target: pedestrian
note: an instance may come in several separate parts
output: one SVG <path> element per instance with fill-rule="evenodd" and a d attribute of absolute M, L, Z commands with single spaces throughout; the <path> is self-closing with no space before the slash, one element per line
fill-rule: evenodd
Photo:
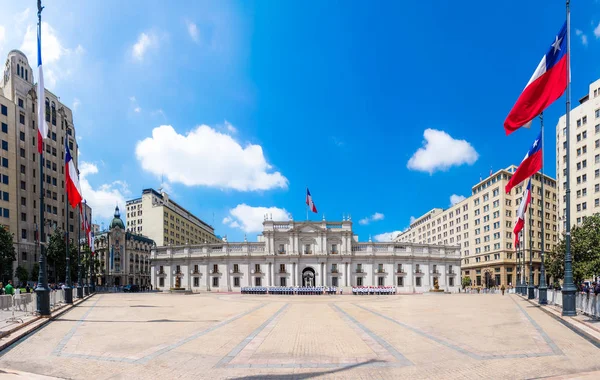
<path fill-rule="evenodd" d="M 6 295 L 14 295 L 14 287 L 12 286 L 12 282 L 13 281 L 9 280 L 7 285 L 6 286 L 4 290 Z"/>
<path fill-rule="evenodd" d="M 30 293 L 31 291 L 31 289 L 28 283 L 26 286 L 26 293 Z"/>

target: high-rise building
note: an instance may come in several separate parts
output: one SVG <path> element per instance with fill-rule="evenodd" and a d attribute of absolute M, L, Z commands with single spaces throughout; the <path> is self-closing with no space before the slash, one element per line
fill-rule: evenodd
<path fill-rule="evenodd" d="M 461 247 L 462 266 L 462 277 L 469 276 L 474 284 L 482 286 L 515 284 L 519 279 L 516 260 L 515 238 L 513 232 L 517 213 L 527 181 L 522 183 L 506 194 L 504 189 L 516 169 L 514 165 L 494 173 L 473 186 L 470 196 L 446 209 L 435 208 L 413 221 L 408 229 L 395 238 L 395 242 L 407 242 L 423 244 L 457 245 Z M 532 178 L 532 197 L 530 210 L 532 214 L 533 232 L 532 246 L 534 266 L 534 283 L 539 284 L 539 269 L 543 237 L 544 252 L 549 252 L 558 242 L 557 199 L 556 181 L 548 176 L 537 173 Z M 527 264 L 530 256 L 529 217 L 524 232 Z M 544 181 L 544 197 L 541 188 L 542 177 Z M 526 281 L 529 277 L 529 265 L 526 274 Z M 544 220 L 542 224 L 542 209 L 544 214 Z"/>
<path fill-rule="evenodd" d="M 37 97 L 33 71 L 26 56 L 20 50 L 11 50 L 8 55 L 5 65 L 4 76 L 0 84 L 0 138 L 1 142 L 0 153 L 0 224 L 8 227 L 13 234 L 17 259 L 14 263 L 13 271 L 19 264 L 30 271 L 34 263 L 38 261 L 37 233 L 39 226 L 40 156 L 38 152 L 37 127 Z M 42 242 L 57 229 L 68 230 L 71 234 L 70 238 L 76 240 L 77 212 L 70 207 L 65 215 L 64 145 L 66 137 L 75 164 L 78 160 L 78 150 L 72 112 L 56 95 L 46 89 L 45 94 L 45 117 L 49 130 L 44 149 L 44 166 L 43 181 L 45 221 L 44 233 L 41 237 Z"/>
<path fill-rule="evenodd" d="M 214 228 L 197 217 L 174 201 L 164 192 L 158 192 L 153 189 L 144 189 L 141 197 L 126 202 L 126 231 L 146 236 L 153 240 L 158 246 L 209 243 L 218 243 L 222 241 L 214 233 Z"/>
<path fill-rule="evenodd" d="M 581 224 L 587 216 L 600 212 L 600 79 L 590 84 L 588 93 L 579 100 L 579 105 L 571 110 L 570 115 L 569 151 L 570 171 L 570 186 L 571 194 L 570 207 L 571 225 Z M 566 139 L 566 115 L 562 115 L 556 126 L 557 143 L 556 148 L 556 176 L 558 184 L 559 198 L 558 206 L 561 219 L 560 227 L 562 232 L 566 227 L 566 164 L 567 160 Z"/>

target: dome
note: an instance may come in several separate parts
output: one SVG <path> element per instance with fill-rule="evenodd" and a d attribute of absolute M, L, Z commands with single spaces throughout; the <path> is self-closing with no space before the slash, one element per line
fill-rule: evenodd
<path fill-rule="evenodd" d="M 109 228 L 112 229 L 116 227 L 118 227 L 124 230 L 125 230 L 125 227 L 123 222 L 121 218 L 120 219 L 120 214 L 118 206 L 116 206 L 115 211 L 114 217 L 110 224 Z"/>

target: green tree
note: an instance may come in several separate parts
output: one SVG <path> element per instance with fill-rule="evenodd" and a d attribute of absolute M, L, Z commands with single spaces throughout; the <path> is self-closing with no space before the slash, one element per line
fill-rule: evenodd
<path fill-rule="evenodd" d="M 38 278 L 39 270 L 39 262 L 38 264 L 37 262 L 33 264 L 32 269 L 30 275 L 30 280 L 36 282 L 37 282 Z"/>
<path fill-rule="evenodd" d="M 573 273 L 574 281 L 576 285 L 580 284 L 584 279 L 592 277 L 600 273 L 600 215 L 596 214 L 586 218 L 581 225 L 573 227 L 571 234 L 571 252 L 573 263 Z M 566 242 L 562 238 L 553 251 L 547 255 L 547 270 L 554 280 L 564 279 L 564 260 L 566 249 Z"/>
<path fill-rule="evenodd" d="M 49 276 L 49 282 L 64 282 L 66 278 L 66 241 L 64 231 L 57 228 L 51 236 L 50 236 L 46 252 L 47 252 L 47 262 L 48 268 L 52 268 L 51 273 Z M 70 263 L 70 270 L 71 280 L 75 281 L 77 277 L 77 249 L 75 244 L 72 241 L 69 245 Z"/>
<path fill-rule="evenodd" d="M 469 276 L 467 276 L 462 278 L 462 288 L 465 289 L 465 287 L 470 286 L 471 284 L 471 280 Z"/>
<path fill-rule="evenodd" d="M 19 279 L 20 283 L 24 283 L 28 280 L 29 276 L 29 274 L 26 268 L 19 265 L 15 270 L 15 276 Z"/>
<path fill-rule="evenodd" d="M 0 226 L 0 277 L 2 278 L 2 282 L 5 283 L 10 279 L 12 279 L 12 266 L 13 262 L 16 258 L 15 250 L 13 242 L 13 234 L 11 234 L 6 226 Z"/>

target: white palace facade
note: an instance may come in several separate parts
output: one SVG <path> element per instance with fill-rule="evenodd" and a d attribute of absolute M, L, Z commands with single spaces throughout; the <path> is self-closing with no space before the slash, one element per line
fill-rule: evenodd
<path fill-rule="evenodd" d="M 452 246 L 389 242 L 358 242 L 358 237 L 353 234 L 351 219 L 339 222 L 319 221 L 274 221 L 267 218 L 263 223 L 263 234 L 258 236 L 258 242 L 229 242 L 188 245 L 154 247 L 151 253 L 152 285 L 157 290 L 183 289 L 194 292 L 206 291 L 239 292 L 245 286 L 333 286 L 341 288 L 355 286 L 396 286 L 398 292 L 412 293 L 426 292 L 432 289 L 436 280 L 441 290 L 457 293 L 460 285 L 460 247 Z"/>

